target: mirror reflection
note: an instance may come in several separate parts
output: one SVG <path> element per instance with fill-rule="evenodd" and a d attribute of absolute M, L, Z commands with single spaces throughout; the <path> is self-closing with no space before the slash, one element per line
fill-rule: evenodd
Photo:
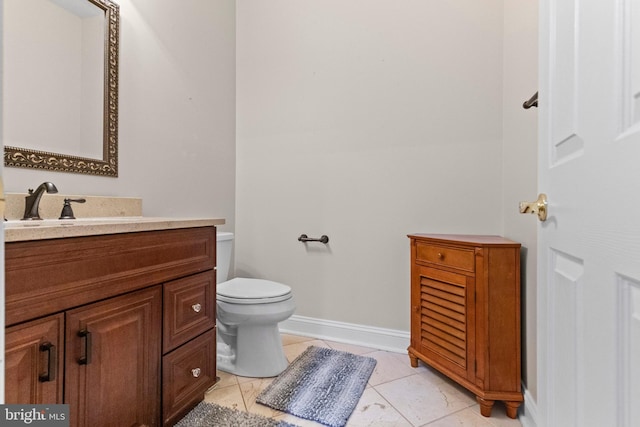
<path fill-rule="evenodd" d="M 3 26 L 2 134 L 5 147 L 5 165 L 113 176 L 117 176 L 117 86 L 118 6 L 108 0 L 0 0 L 2 4 Z"/>

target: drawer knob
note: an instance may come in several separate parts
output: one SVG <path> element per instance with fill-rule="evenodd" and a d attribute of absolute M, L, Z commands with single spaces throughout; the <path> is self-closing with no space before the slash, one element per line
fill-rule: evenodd
<path fill-rule="evenodd" d="M 194 312 L 199 313 L 201 311 L 202 307 L 200 303 L 195 303 L 197 304 L 192 305 L 192 308 Z"/>
<path fill-rule="evenodd" d="M 444 253 L 443 255 L 440 251 L 439 253 L 438 251 L 437 256 L 439 259 L 443 259 L 444 257 Z"/>
<path fill-rule="evenodd" d="M 201 369 L 199 368 L 195 368 L 191 370 L 192 375 L 194 378 L 198 378 L 201 374 Z"/>

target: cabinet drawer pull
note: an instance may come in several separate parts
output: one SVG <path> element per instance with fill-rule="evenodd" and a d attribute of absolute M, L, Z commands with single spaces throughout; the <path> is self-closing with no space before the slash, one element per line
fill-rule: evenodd
<path fill-rule="evenodd" d="M 192 375 L 194 378 L 198 378 L 201 374 L 201 369 L 199 368 L 195 368 L 191 370 Z"/>
<path fill-rule="evenodd" d="M 40 352 L 47 352 L 47 372 L 39 375 L 39 382 L 45 382 L 54 381 L 56 376 L 57 360 L 57 354 L 55 345 L 49 342 L 45 342 L 40 345 Z"/>
<path fill-rule="evenodd" d="M 194 312 L 199 313 L 201 311 L 202 307 L 200 303 L 195 303 L 197 304 L 192 305 L 192 308 Z"/>
<path fill-rule="evenodd" d="M 438 252 L 437 255 L 438 258 L 442 260 L 444 257 L 444 255 L 440 252 Z"/>
<path fill-rule="evenodd" d="M 91 361 L 91 333 L 86 329 L 78 331 L 77 336 L 85 339 L 84 352 L 84 356 L 79 357 L 78 363 L 81 365 L 88 365 Z"/>

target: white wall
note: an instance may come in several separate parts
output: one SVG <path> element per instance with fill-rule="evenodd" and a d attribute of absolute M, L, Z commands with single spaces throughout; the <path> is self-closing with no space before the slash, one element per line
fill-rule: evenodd
<path fill-rule="evenodd" d="M 409 331 L 409 242 L 406 235 L 414 232 L 501 234 L 503 222 L 502 195 L 502 1 L 344 0 L 237 0 L 237 152 L 236 274 L 277 280 L 291 285 L 297 300 L 297 315 Z M 302 232 L 315 237 L 326 233 L 330 238 L 329 245 L 298 243 L 297 238 Z"/>
<path fill-rule="evenodd" d="M 126 196 L 142 197 L 144 214 L 151 216 L 210 216 L 227 218 L 228 223 L 222 229 L 233 229 L 235 204 L 235 2 L 231 0 L 202 1 L 198 0 L 118 0 L 121 14 L 119 88 L 119 178 L 111 178 L 13 168 L 4 168 L 5 191 L 10 192 L 25 192 L 45 181 L 53 181 L 62 194 Z"/>
<path fill-rule="evenodd" d="M 538 3 L 530 0 L 513 0 L 504 2 L 504 55 L 503 130 L 504 148 L 503 152 L 504 222 L 504 232 L 505 236 L 522 243 L 522 327 L 523 361 L 522 372 L 524 383 L 532 398 L 537 400 L 537 372 L 536 353 L 537 349 L 536 302 L 537 264 L 536 260 L 537 244 L 537 217 L 519 214 L 518 207 L 519 201 L 534 201 L 537 197 L 537 107 L 526 110 L 522 108 L 522 103 L 537 91 L 538 59 L 537 27 Z"/>

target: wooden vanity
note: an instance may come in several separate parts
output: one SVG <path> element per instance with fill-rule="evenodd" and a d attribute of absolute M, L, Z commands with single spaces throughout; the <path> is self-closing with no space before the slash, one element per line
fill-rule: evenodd
<path fill-rule="evenodd" d="M 178 228 L 158 229 L 147 227 L 142 231 L 21 241 L 7 241 L 5 247 L 6 281 L 6 403 L 69 403 L 71 426 L 171 426 L 203 398 L 204 392 L 216 382 L 215 290 L 216 224 L 223 224 L 223 219 L 209 222 L 181 223 Z"/>
<path fill-rule="evenodd" d="M 418 367 L 418 358 L 446 375 L 475 394 L 483 416 L 490 416 L 495 400 L 505 401 L 507 416 L 514 418 L 523 399 L 521 388 L 520 271 L 520 244 L 497 236 L 421 234 L 409 235 L 411 247 L 411 343 L 408 351 L 412 367 Z"/>

